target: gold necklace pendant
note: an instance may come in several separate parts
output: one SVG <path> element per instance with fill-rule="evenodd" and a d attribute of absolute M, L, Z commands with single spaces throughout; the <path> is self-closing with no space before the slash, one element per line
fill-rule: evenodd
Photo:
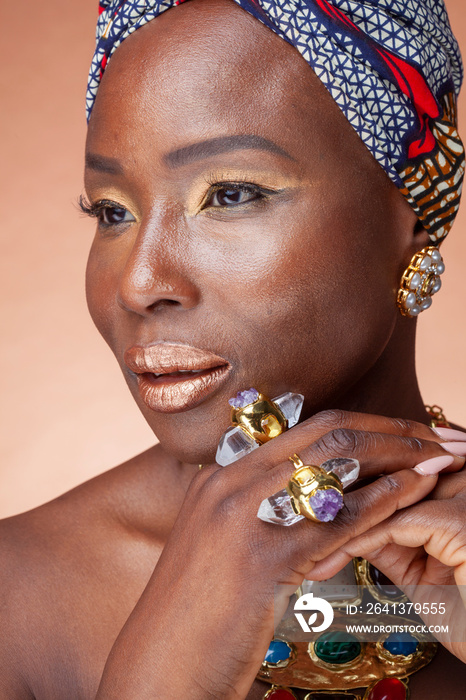
<path fill-rule="evenodd" d="M 410 694 L 407 679 L 389 678 L 382 678 L 370 684 L 365 691 L 363 696 L 352 691 L 330 691 L 322 690 L 312 691 L 304 696 L 303 700 L 409 700 Z M 289 687 L 274 685 L 263 695 L 263 700 L 297 700 L 297 696 Z"/>
<path fill-rule="evenodd" d="M 308 592 L 328 600 L 334 611 L 334 618 L 331 627 L 317 636 L 310 637 L 297 628 L 295 615 L 290 611 L 279 625 L 257 677 L 278 687 L 283 694 L 285 689 L 294 688 L 310 691 L 305 700 L 408 700 L 409 694 L 406 678 L 430 663 L 435 655 L 438 644 L 432 641 L 432 636 L 419 631 L 401 633 L 388 631 L 380 634 L 377 641 L 364 641 L 357 632 L 347 632 L 349 606 L 361 613 L 351 618 L 354 627 L 368 622 L 363 612 L 370 608 L 377 614 L 376 624 L 387 631 L 398 628 L 412 629 L 413 620 L 400 614 L 401 607 L 405 611 L 408 598 L 374 566 L 362 558 L 357 558 L 335 577 L 325 582 L 305 582 L 296 594 L 297 599 Z M 354 691 L 362 687 L 366 688 L 363 697 Z M 288 610 L 299 609 L 291 605 Z"/>

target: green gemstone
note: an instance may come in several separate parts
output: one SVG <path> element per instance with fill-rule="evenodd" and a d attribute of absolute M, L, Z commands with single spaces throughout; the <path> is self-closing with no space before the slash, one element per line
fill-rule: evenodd
<path fill-rule="evenodd" d="M 352 661 L 360 655 L 361 651 L 361 645 L 357 638 L 352 635 L 342 631 L 330 631 L 320 636 L 318 640 L 314 643 L 314 651 L 317 657 L 326 663 L 335 664 L 343 664 Z"/>

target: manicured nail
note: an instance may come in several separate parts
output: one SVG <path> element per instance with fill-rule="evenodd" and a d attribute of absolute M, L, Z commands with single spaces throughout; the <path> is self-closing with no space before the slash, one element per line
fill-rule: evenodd
<path fill-rule="evenodd" d="M 454 429 L 448 428 L 432 428 L 433 432 L 436 433 L 440 437 L 445 440 L 460 441 L 466 441 L 466 432 Z"/>
<path fill-rule="evenodd" d="M 466 456 L 466 442 L 444 442 L 446 443 L 441 443 L 441 447 L 445 450 L 459 456 Z"/>
<path fill-rule="evenodd" d="M 449 466 L 455 461 L 455 457 L 446 455 L 432 458 L 424 461 L 415 466 L 414 469 L 416 471 L 420 474 L 426 476 L 432 476 L 437 474 L 444 469 Z"/>

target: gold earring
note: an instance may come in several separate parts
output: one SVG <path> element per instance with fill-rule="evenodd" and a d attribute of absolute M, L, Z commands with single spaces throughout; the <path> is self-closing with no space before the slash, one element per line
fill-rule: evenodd
<path fill-rule="evenodd" d="M 409 265 L 403 274 L 397 298 L 397 304 L 402 316 L 415 317 L 432 305 L 432 296 L 440 290 L 442 284 L 440 277 L 446 269 L 441 255 L 437 247 L 429 246 L 414 255 Z"/>

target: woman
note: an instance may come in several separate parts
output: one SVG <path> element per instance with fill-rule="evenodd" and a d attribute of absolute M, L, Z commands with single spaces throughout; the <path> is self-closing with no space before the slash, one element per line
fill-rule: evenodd
<path fill-rule="evenodd" d="M 450 196 L 439 210 L 437 198 L 418 191 L 418 171 L 394 172 L 390 139 L 378 162 L 336 103 L 295 47 L 257 19 L 258 7 L 221 0 L 196 0 L 145 23 L 118 45 L 138 8 L 128 3 L 101 15 L 101 38 L 91 76 L 88 106 L 91 113 L 86 154 L 86 211 L 98 219 L 87 275 L 88 304 L 95 323 L 114 353 L 138 405 L 161 444 L 43 507 L 2 523 L 2 616 L 0 698 L 260 698 L 265 697 L 270 686 L 255 679 L 273 635 L 274 618 L 305 578 L 331 577 L 354 556 L 365 557 L 396 584 L 465 585 L 464 525 L 466 432 L 432 431 L 414 376 L 414 309 L 403 292 L 397 309 L 398 282 L 415 254 L 446 235 L 458 203 L 462 153 L 453 128 L 452 98 L 435 105 L 426 101 L 416 157 L 428 143 L 440 104 L 451 119 L 448 145 L 457 154 L 456 167 L 431 175 L 435 188 L 447 182 Z M 343 456 L 360 461 L 360 479 L 332 523 L 300 522 L 286 528 L 262 522 L 256 515 L 262 501 L 285 487 L 293 472 L 288 458 L 296 453 L 308 465 Z M 288 391 L 305 396 L 301 423 L 223 469 L 215 461 L 217 446 L 230 421 L 229 399 L 252 384 L 270 398 Z M 412 697 L 462 697 L 465 659 L 461 638 L 448 639 L 434 661 L 410 680 Z M 421 306 L 437 283 L 435 274 L 416 302 Z M 451 42 L 452 89 L 460 71 Z M 332 12 L 335 5 L 315 1 L 321 12 Z M 381 54 L 364 58 L 380 69 Z"/>

